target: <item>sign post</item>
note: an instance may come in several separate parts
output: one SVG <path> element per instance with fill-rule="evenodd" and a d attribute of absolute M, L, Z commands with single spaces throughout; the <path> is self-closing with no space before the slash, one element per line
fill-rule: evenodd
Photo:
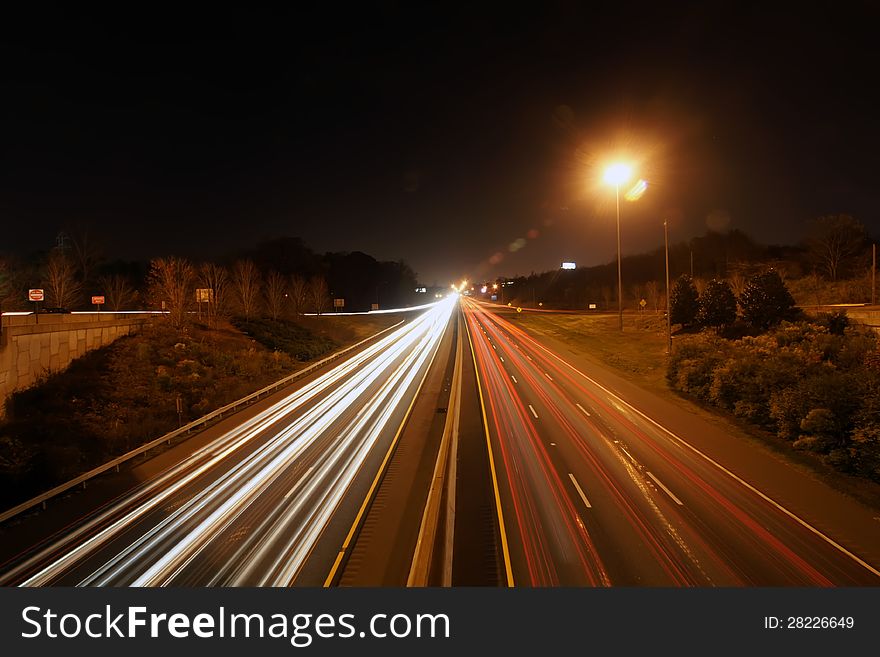
<path fill-rule="evenodd" d="M 38 302 L 44 301 L 44 289 L 29 289 L 28 294 L 28 300 L 34 303 L 34 307 L 35 323 L 38 323 L 39 314 L 38 313 Z"/>
<path fill-rule="evenodd" d="M 202 315 L 202 303 L 210 304 L 214 299 L 214 292 L 213 288 L 196 288 L 196 299 L 198 306 L 198 315 L 200 322 Z"/>
<path fill-rule="evenodd" d="M 96 308 L 96 312 L 100 312 L 100 306 L 105 304 L 105 296 L 101 295 L 95 295 L 90 298 L 92 303 Z"/>

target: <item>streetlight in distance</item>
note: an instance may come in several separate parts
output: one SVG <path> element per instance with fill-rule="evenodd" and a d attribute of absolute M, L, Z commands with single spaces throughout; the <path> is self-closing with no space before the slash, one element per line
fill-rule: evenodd
<path fill-rule="evenodd" d="M 671 325 L 671 311 L 670 288 L 669 263 L 668 238 L 668 220 L 663 220 L 664 230 L 665 252 L 666 276 L 666 304 L 667 326 L 667 353 L 671 358 L 672 352 Z"/>
<path fill-rule="evenodd" d="M 621 249 L 620 238 L 620 214 L 619 191 L 621 185 L 628 181 L 631 175 L 631 166 L 621 163 L 616 163 L 609 166 L 605 171 L 603 179 L 606 184 L 613 185 L 615 189 L 616 207 L 617 237 L 618 290 L 619 329 L 623 332 L 622 297 Z"/>

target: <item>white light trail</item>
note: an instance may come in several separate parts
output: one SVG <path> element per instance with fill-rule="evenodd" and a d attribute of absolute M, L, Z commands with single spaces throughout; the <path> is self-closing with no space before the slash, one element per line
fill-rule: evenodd
<path fill-rule="evenodd" d="M 429 306 L 429 310 L 326 373 L 216 439 L 9 572 L 6 579 L 28 572 L 24 586 L 48 585 L 73 568 L 83 568 L 79 584 L 157 586 L 192 581 L 200 559 L 223 548 L 225 537 L 243 522 L 248 528 L 245 538 L 232 546 L 224 563 L 213 564 L 210 574 L 201 580 L 216 585 L 290 585 L 370 453 L 414 391 L 446 329 L 457 298 L 453 296 Z"/>

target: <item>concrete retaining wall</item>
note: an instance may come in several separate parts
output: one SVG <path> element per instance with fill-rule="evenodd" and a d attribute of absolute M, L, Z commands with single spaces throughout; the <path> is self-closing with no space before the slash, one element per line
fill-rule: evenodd
<path fill-rule="evenodd" d="M 12 392 L 32 386 L 43 374 L 63 370 L 76 358 L 91 350 L 110 343 L 119 337 L 135 331 L 151 318 L 150 314 L 85 313 L 81 314 L 2 315 L 2 333 L 0 337 L 0 417 L 5 413 L 5 400 Z"/>

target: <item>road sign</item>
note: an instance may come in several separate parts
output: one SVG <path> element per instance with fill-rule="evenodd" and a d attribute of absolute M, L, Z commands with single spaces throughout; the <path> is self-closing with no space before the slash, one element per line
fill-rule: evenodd
<path fill-rule="evenodd" d="M 521 307 L 517 307 L 516 311 L 519 313 L 523 312 Z"/>
<path fill-rule="evenodd" d="M 597 308 L 597 304 L 593 303 L 590 303 L 588 307 L 590 308 L 588 309 L 594 310 Z"/>
<path fill-rule="evenodd" d="M 28 294 L 28 300 L 34 302 L 44 301 L 44 289 L 29 289 Z"/>
<path fill-rule="evenodd" d="M 345 306 L 345 302 L 344 298 L 334 298 L 334 307 L 337 308 L 342 308 Z"/>
<path fill-rule="evenodd" d="M 374 311 L 378 311 L 379 309 L 379 305 L 378 303 L 375 303 L 371 304 L 371 310 Z"/>
<path fill-rule="evenodd" d="M 646 300 L 643 298 L 642 298 L 639 303 L 640 306 L 643 310 L 647 304 Z"/>
<path fill-rule="evenodd" d="M 105 296 L 101 295 L 97 296 L 92 296 L 91 299 L 91 303 L 94 305 L 101 305 L 105 304 Z"/>
<path fill-rule="evenodd" d="M 197 288 L 196 291 L 196 299 L 197 303 L 208 303 L 213 302 L 214 296 L 214 290 L 211 288 Z"/>

